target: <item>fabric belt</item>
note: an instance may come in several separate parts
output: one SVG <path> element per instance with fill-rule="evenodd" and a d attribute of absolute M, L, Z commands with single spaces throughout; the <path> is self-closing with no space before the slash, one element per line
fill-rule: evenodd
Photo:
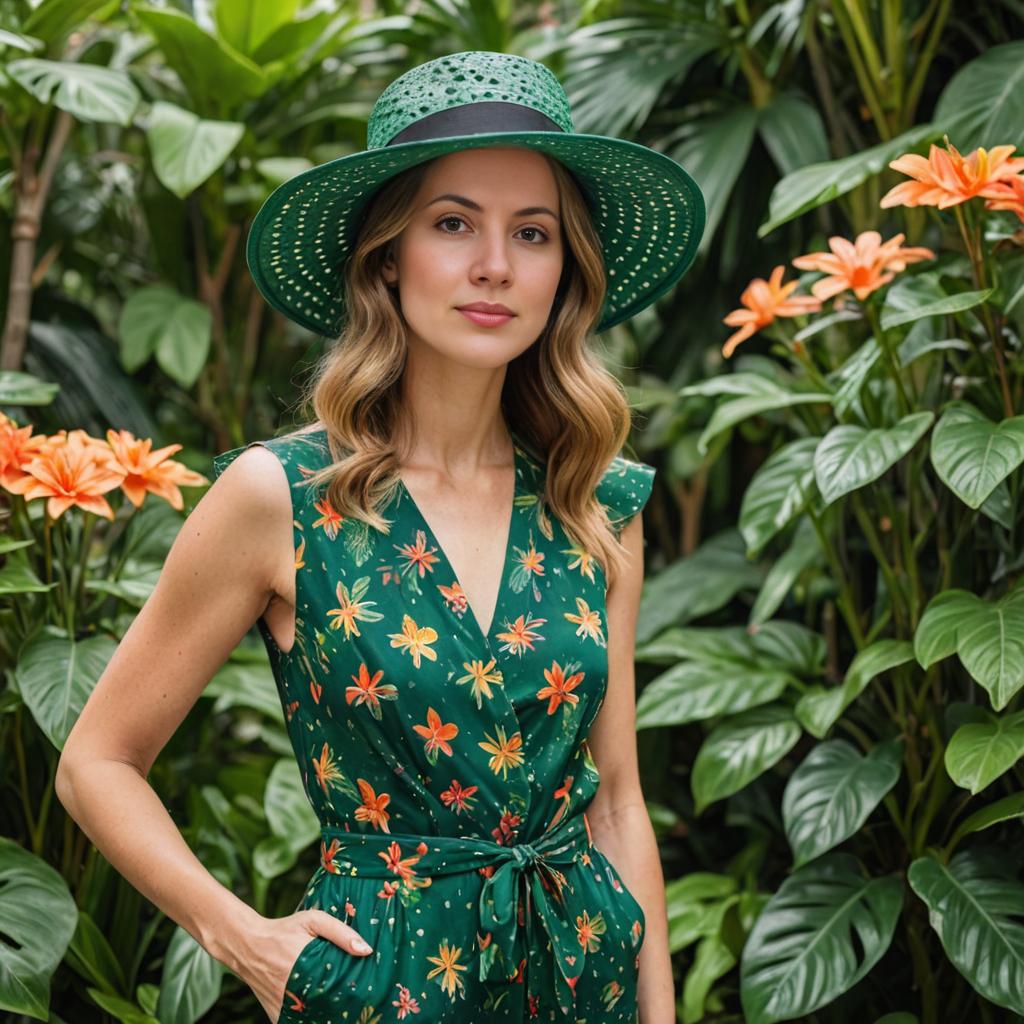
<path fill-rule="evenodd" d="M 520 888 L 525 889 L 525 923 L 527 950 L 534 949 L 535 928 L 538 924 L 551 942 L 558 1002 L 564 1015 L 575 1015 L 575 985 L 583 970 L 587 948 L 580 943 L 567 899 L 571 890 L 561 869 L 572 865 L 590 845 L 589 829 L 584 814 L 564 817 L 537 838 L 508 845 L 476 837 L 353 832 L 333 827 L 321 827 L 321 868 L 329 874 L 388 879 L 396 896 L 402 887 L 411 890 L 430 884 L 430 878 L 479 871 L 485 878 L 478 904 L 480 930 L 479 980 L 502 977 L 495 951 L 501 950 L 505 981 L 515 979 L 519 972 L 514 960 L 519 923 Z M 527 992 L 532 994 L 533 987 L 527 971 Z"/>

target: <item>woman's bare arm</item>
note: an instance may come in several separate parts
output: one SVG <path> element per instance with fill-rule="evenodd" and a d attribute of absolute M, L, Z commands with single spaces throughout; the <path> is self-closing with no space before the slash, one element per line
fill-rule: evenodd
<path fill-rule="evenodd" d="M 267 606 L 285 565 L 293 562 L 292 510 L 287 477 L 275 454 L 259 445 L 242 452 L 206 493 L 184 523 L 168 555 L 154 591 L 122 639 L 65 743 L 56 776 L 56 795 L 90 840 L 131 884 L 195 938 L 209 953 L 252 984 L 268 978 L 281 985 L 299 950 L 268 941 L 270 922 L 215 880 L 190 849 L 147 778 L 154 761 L 215 674 Z M 316 931 L 349 949 L 356 932 L 335 919 L 337 926 Z M 279 995 L 268 988 L 261 996 L 257 983 L 253 989 L 272 1006 Z"/>

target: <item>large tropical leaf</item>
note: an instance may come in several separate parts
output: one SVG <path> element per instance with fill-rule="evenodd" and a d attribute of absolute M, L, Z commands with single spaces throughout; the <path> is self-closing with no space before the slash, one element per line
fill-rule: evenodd
<path fill-rule="evenodd" d="M 881 673 L 913 660 L 914 656 L 913 647 L 909 642 L 888 638 L 876 642 L 859 651 L 850 664 L 841 685 L 829 688 L 817 687 L 811 688 L 802 695 L 795 708 L 796 717 L 803 727 L 818 739 L 822 739 L 850 704 L 855 701 L 871 681 Z"/>
<path fill-rule="evenodd" d="M 873 811 L 899 779 L 903 746 L 899 738 L 881 743 L 865 756 L 845 740 L 835 739 L 820 744 L 813 749 L 791 776 L 784 792 L 782 809 L 787 837 L 794 854 L 794 866 L 798 867 L 831 849 L 858 831 Z"/>
<path fill-rule="evenodd" d="M 203 120 L 190 112 L 172 104 L 158 100 L 152 107 L 147 133 L 155 173 L 161 182 L 179 198 L 183 198 L 213 175 L 223 164 L 244 134 L 245 127 L 242 123 Z"/>
<path fill-rule="evenodd" d="M 695 813 L 699 815 L 708 805 L 739 791 L 775 764 L 790 751 L 800 738 L 801 730 L 794 718 L 791 708 L 782 704 L 772 704 L 735 715 L 717 725 L 705 739 L 695 759 L 691 776 L 691 785 L 695 803 Z"/>
<path fill-rule="evenodd" d="M 832 852 L 795 871 L 782 884 L 758 917 L 743 949 L 741 964 L 741 998 L 746 1024 L 766 1024 L 805 1017 L 836 999 L 864 977 L 889 947 L 903 901 L 903 888 L 897 876 L 868 878 L 857 859 L 846 853 Z"/>
<path fill-rule="evenodd" d="M 730 527 L 706 539 L 696 551 L 645 580 L 637 626 L 637 642 L 648 641 L 667 627 L 688 622 L 722 608 L 738 593 L 744 590 L 757 590 L 764 578 L 761 569 L 747 559 L 742 538 L 738 530 Z"/>
<path fill-rule="evenodd" d="M 803 510 L 810 497 L 816 494 L 813 464 L 814 452 L 820 439 L 816 437 L 805 437 L 789 442 L 778 449 L 760 466 L 743 493 L 738 526 L 746 542 L 748 555 L 757 555 L 767 542 Z"/>
<path fill-rule="evenodd" d="M 1013 875 L 1012 860 L 995 851 L 965 850 L 957 853 L 947 865 L 931 856 L 918 857 L 908 868 L 908 880 L 914 891 L 928 907 L 930 924 L 936 932 L 949 959 L 977 991 L 990 1001 L 1024 1015 L 1024 885 Z"/>
<path fill-rule="evenodd" d="M 956 652 L 965 669 L 985 688 L 996 711 L 1002 710 L 1024 685 L 1024 577 L 996 602 L 989 602 L 968 591 L 958 588 L 941 592 L 931 599 L 920 620 L 914 638 L 915 655 L 923 668 Z"/>
<path fill-rule="evenodd" d="M 978 57 L 961 67 L 949 81 L 938 101 L 933 121 L 950 134 L 950 140 L 961 152 L 966 153 L 979 146 L 989 147 L 1011 143 L 1019 149 L 1024 148 L 1024 41 L 1017 40 L 989 48 Z"/>
<path fill-rule="evenodd" d="M 940 478 L 971 509 L 978 509 L 1001 482 L 1012 474 L 1024 461 L 1024 415 L 1008 418 L 996 423 L 987 418 L 981 411 L 966 401 L 956 400 L 947 406 L 935 427 L 931 439 L 931 460 Z"/>
<path fill-rule="evenodd" d="M 867 429 L 853 424 L 843 424 L 833 427 L 819 443 L 814 456 L 815 479 L 824 500 L 829 503 L 878 479 L 910 451 L 928 429 L 934 418 L 933 412 L 927 410 L 909 414 L 892 427 Z"/>
<path fill-rule="evenodd" d="M 58 750 L 62 750 L 68 735 L 116 648 L 116 641 L 105 635 L 91 636 L 79 641 L 40 632 L 23 647 L 14 673 L 17 689 L 40 729 Z"/>
<path fill-rule="evenodd" d="M 789 173 L 775 185 L 769 203 L 769 217 L 758 227 L 757 236 L 762 238 L 783 224 L 808 211 L 828 203 L 852 190 L 869 178 L 885 170 L 889 162 L 921 143 L 941 138 L 942 130 L 937 125 L 926 123 L 915 127 L 902 135 L 842 159 L 814 164 Z"/>
<path fill-rule="evenodd" d="M 944 757 L 947 773 L 956 784 L 976 794 L 1005 773 L 1024 756 L 1024 711 L 999 717 L 985 713 L 988 721 L 968 723 L 960 726 L 949 740 Z"/>
<path fill-rule="evenodd" d="M 830 403 L 833 396 L 828 393 L 798 391 L 759 374 L 738 372 L 706 380 L 683 387 L 679 392 L 680 396 L 724 394 L 735 396 L 718 405 L 698 441 L 698 448 L 702 453 L 706 452 L 712 438 L 736 424 L 761 413 L 803 404 Z"/>
<path fill-rule="evenodd" d="M 8 63 L 5 71 L 43 104 L 52 103 L 81 121 L 129 125 L 140 98 L 139 93 L 126 71 L 89 64 L 55 61 L 38 58 L 26 58 Z"/>
<path fill-rule="evenodd" d="M 10 1011 L 15 1017 L 23 1015 L 44 1021 L 50 1019 L 50 980 L 61 961 L 75 931 L 78 913 L 75 901 L 60 874 L 51 866 L 10 839 L 0 836 L 0 949 L 0 1010 Z"/>

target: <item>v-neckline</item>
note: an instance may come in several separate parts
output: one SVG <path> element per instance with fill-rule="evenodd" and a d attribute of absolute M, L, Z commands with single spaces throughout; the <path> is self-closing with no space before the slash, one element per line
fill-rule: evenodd
<path fill-rule="evenodd" d="M 504 604 L 503 599 L 506 588 L 515 537 L 516 503 L 520 495 L 523 456 L 518 438 L 514 431 L 510 431 L 513 447 L 513 465 L 514 487 L 508 518 L 505 545 L 495 603 L 490 622 L 485 631 L 464 587 L 446 551 L 399 473 L 398 482 L 401 492 L 436 549 L 442 563 L 465 598 L 466 608 L 472 619 L 476 634 L 490 653 L 491 649 L 491 635 L 499 622 Z"/>

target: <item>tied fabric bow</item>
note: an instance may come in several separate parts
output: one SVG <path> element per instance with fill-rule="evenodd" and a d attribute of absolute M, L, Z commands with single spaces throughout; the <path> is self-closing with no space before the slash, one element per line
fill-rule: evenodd
<path fill-rule="evenodd" d="M 416 888 L 422 878 L 470 872 L 493 866 L 495 870 L 485 878 L 478 905 L 481 936 L 491 933 L 491 947 L 480 951 L 479 974 L 481 982 L 497 976 L 506 980 L 516 977 L 515 946 L 519 928 L 518 911 L 521 890 L 525 891 L 526 950 L 544 952 L 537 943 L 536 926 L 549 938 L 556 967 L 554 977 L 559 1008 L 564 1015 L 575 1017 L 575 984 L 583 969 L 586 950 L 579 942 L 569 902 L 574 892 L 560 868 L 570 867 L 591 842 L 583 813 L 561 818 L 555 826 L 529 842 L 505 845 L 477 837 L 358 833 L 322 826 L 321 865 L 316 882 L 331 874 L 380 878 L 400 877 L 399 885 Z M 507 973 L 498 970 L 495 949 L 499 950 Z M 528 995 L 533 993 L 535 978 L 527 970 Z"/>
<path fill-rule="evenodd" d="M 535 915 L 551 942 L 553 957 L 557 968 L 555 976 L 559 1005 L 563 1014 L 575 1016 L 575 982 L 582 972 L 585 955 L 566 905 L 567 882 L 559 867 L 567 867 L 576 861 L 579 850 L 589 842 L 583 818 L 579 816 L 563 818 L 556 827 L 544 833 L 534 842 L 511 845 L 487 844 L 498 849 L 490 855 L 499 863 L 493 874 L 485 880 L 479 903 L 481 927 L 492 933 L 493 941 L 501 950 L 504 962 L 513 968 L 509 978 L 516 976 L 514 951 L 518 928 L 519 889 L 525 880 L 527 950 L 535 950 Z M 480 961 L 480 980 L 486 980 L 494 975 L 494 957 L 482 957 Z M 532 978 L 528 973 L 528 991 L 532 990 Z"/>

